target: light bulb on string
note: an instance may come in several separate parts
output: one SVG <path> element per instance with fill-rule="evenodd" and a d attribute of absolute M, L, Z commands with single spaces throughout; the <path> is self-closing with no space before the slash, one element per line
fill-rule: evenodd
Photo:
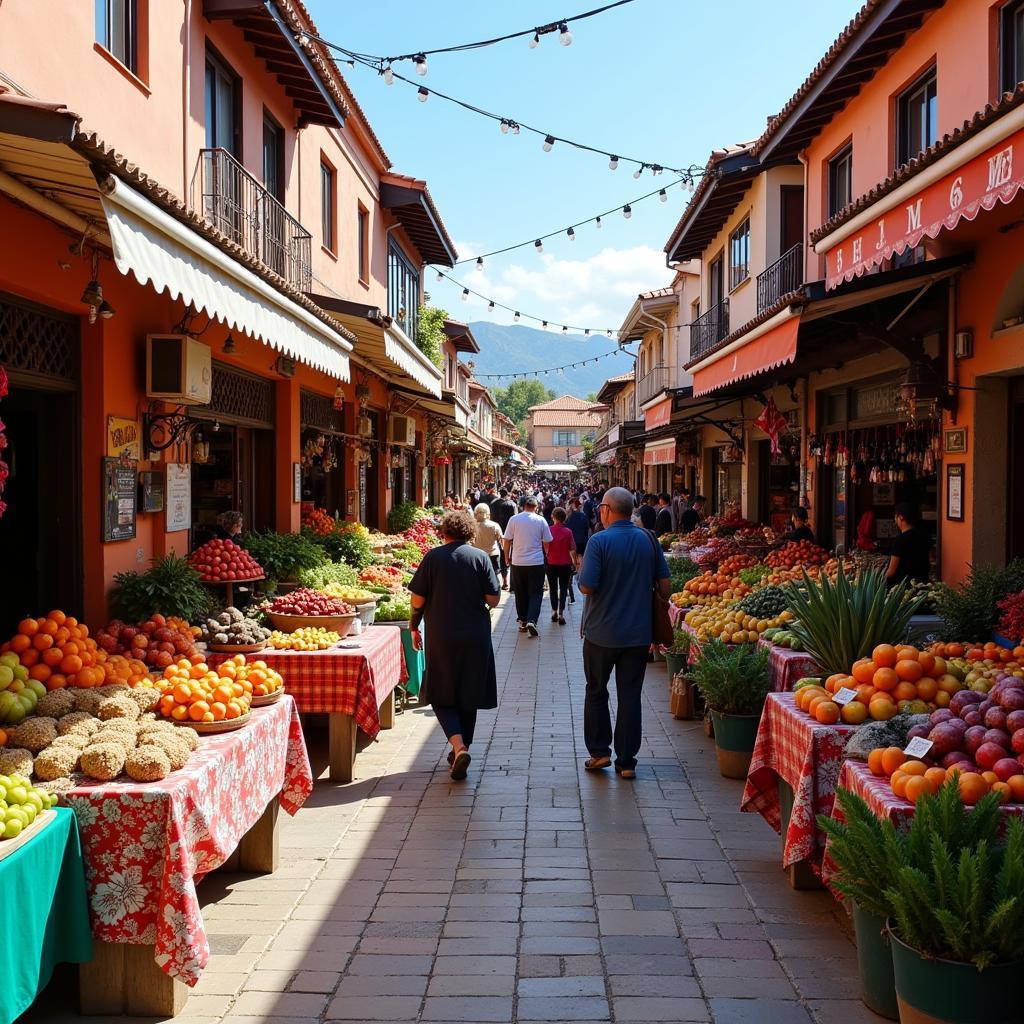
<path fill-rule="evenodd" d="M 567 236 L 570 241 L 574 241 L 576 236 L 573 227 L 569 227 L 567 230 Z"/>
<path fill-rule="evenodd" d="M 559 29 L 560 32 L 559 39 L 561 46 L 567 46 L 571 45 L 573 38 L 566 22 L 560 22 Z"/>
<path fill-rule="evenodd" d="M 632 217 L 632 211 L 631 206 L 627 203 L 622 209 L 623 217 L 628 220 Z"/>
<path fill-rule="evenodd" d="M 547 330 L 548 326 L 548 321 L 544 320 L 542 322 L 542 329 Z"/>
<path fill-rule="evenodd" d="M 514 322 L 519 322 L 520 320 L 521 315 L 519 311 L 514 312 Z"/>
<path fill-rule="evenodd" d="M 420 53 L 414 58 L 415 62 L 415 71 L 420 76 L 426 76 L 428 68 L 427 67 L 427 60 L 424 54 Z"/>
<path fill-rule="evenodd" d="M 509 124 L 507 120 L 503 118 L 500 122 L 500 130 L 502 134 L 508 134 L 509 130 Z"/>
<path fill-rule="evenodd" d="M 495 301 L 491 300 L 488 305 L 488 310 L 489 312 L 493 312 L 495 308 Z"/>
<path fill-rule="evenodd" d="M 468 288 L 464 288 L 461 295 L 462 301 L 467 301 L 469 296 L 469 292 Z"/>
<path fill-rule="evenodd" d="M 590 329 L 585 329 L 584 334 L 585 338 L 590 336 Z"/>
<path fill-rule="evenodd" d="M 651 169 L 653 177 L 662 173 L 663 169 L 660 165 L 654 164 Z"/>
<path fill-rule="evenodd" d="M 609 160 L 608 166 L 609 170 L 613 171 L 617 170 L 619 161 L 619 157 L 616 155 L 612 155 Z"/>
<path fill-rule="evenodd" d="M 547 135 L 543 143 L 542 148 L 545 152 L 550 152 L 555 144 L 555 140 L 552 135 Z"/>
<path fill-rule="evenodd" d="M 478 256 L 476 262 L 476 268 L 478 272 L 482 272 L 484 267 L 484 260 L 482 256 Z"/>
<path fill-rule="evenodd" d="M 442 282 L 444 278 L 443 272 L 439 271 L 438 270 L 436 277 L 437 282 Z"/>
<path fill-rule="evenodd" d="M 533 49 L 539 45 L 540 39 L 539 34 L 535 32 L 529 43 L 529 48 Z"/>
<path fill-rule="evenodd" d="M 385 84 L 389 86 L 393 85 L 394 79 L 394 73 L 390 64 L 383 69 L 382 76 Z"/>
<path fill-rule="evenodd" d="M 659 198 L 662 203 L 667 202 L 668 197 L 667 192 L 663 187 L 659 192 Z"/>
<path fill-rule="evenodd" d="M 421 86 L 418 90 L 418 98 L 421 103 L 426 103 L 429 96 L 429 92 L 426 88 Z"/>
<path fill-rule="evenodd" d="M 601 217 L 597 216 L 595 220 L 595 226 L 597 229 L 601 229 L 603 225 Z"/>
<path fill-rule="evenodd" d="M 512 134 L 518 136 L 520 133 L 520 127 L 518 123 L 512 122 Z"/>
<path fill-rule="evenodd" d="M 543 242 L 539 239 L 534 242 L 535 250 L 538 255 L 543 252 Z"/>
<path fill-rule="evenodd" d="M 634 179 L 639 179 L 641 176 L 645 165 L 641 165 L 634 171 L 633 175 Z"/>
<path fill-rule="evenodd" d="M 562 334 L 565 335 L 567 334 L 567 327 L 563 325 L 562 330 Z"/>
<path fill-rule="evenodd" d="M 607 337 L 611 338 L 612 337 L 612 333 L 611 329 L 606 331 Z"/>

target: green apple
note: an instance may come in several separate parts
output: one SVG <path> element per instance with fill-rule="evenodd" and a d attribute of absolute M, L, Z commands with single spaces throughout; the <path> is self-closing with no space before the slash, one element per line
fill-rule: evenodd
<path fill-rule="evenodd" d="M 12 668 L 12 669 L 20 663 L 19 657 L 15 652 L 9 651 L 0 656 L 0 665 L 6 666 Z"/>
<path fill-rule="evenodd" d="M 20 663 L 12 668 L 14 675 L 17 680 L 24 682 L 28 680 L 29 676 L 29 669 Z"/>
<path fill-rule="evenodd" d="M 19 724 L 27 715 L 29 710 L 28 706 L 16 699 L 13 705 L 6 713 L 6 721 L 11 724 Z"/>
<path fill-rule="evenodd" d="M 30 691 L 35 693 L 37 697 L 42 698 L 46 693 L 46 686 L 41 682 L 35 679 L 31 679 L 25 684 Z"/>
<path fill-rule="evenodd" d="M 14 674 L 12 668 L 8 665 L 4 664 L 0 664 L 0 690 L 6 689 L 14 679 Z"/>
<path fill-rule="evenodd" d="M 18 806 L 16 807 L 9 807 L 5 814 L 5 820 L 19 820 L 25 825 L 29 824 L 28 813 L 23 807 Z"/>
<path fill-rule="evenodd" d="M 10 819 L 5 822 L 2 835 L 6 839 L 13 839 L 19 836 L 24 827 L 23 823 L 17 819 Z"/>

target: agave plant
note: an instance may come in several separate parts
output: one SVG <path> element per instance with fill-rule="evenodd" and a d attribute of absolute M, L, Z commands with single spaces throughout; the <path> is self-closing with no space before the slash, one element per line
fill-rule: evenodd
<path fill-rule="evenodd" d="M 841 561 L 834 585 L 823 573 L 820 581 L 813 580 L 804 572 L 802 582 L 788 584 L 785 589 L 789 608 L 797 619 L 788 627 L 810 655 L 829 673 L 847 672 L 856 661 L 868 655 L 880 643 L 901 643 L 907 636 L 910 620 L 921 605 L 922 598 L 907 600 L 905 582 L 888 590 L 883 570 L 862 571 L 853 581 L 846 578 Z"/>

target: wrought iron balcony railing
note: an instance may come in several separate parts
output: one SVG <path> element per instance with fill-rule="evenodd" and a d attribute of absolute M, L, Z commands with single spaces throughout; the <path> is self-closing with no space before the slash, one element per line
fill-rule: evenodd
<path fill-rule="evenodd" d="M 797 243 L 757 277 L 757 297 L 759 314 L 776 304 L 782 297 L 795 291 L 800 287 L 803 277 L 803 243 Z"/>
<path fill-rule="evenodd" d="M 710 309 L 691 324 L 690 339 L 690 361 L 696 359 L 706 354 L 729 334 L 729 301 L 726 297 L 717 305 Z"/>
<path fill-rule="evenodd" d="M 649 400 L 669 386 L 669 367 L 665 365 L 656 365 L 638 381 L 637 388 L 638 400 L 641 405 Z"/>
<path fill-rule="evenodd" d="M 209 223 L 300 291 L 309 291 L 312 286 L 312 236 L 256 178 L 252 175 L 224 148 L 202 149 L 192 184 L 193 207 Z"/>

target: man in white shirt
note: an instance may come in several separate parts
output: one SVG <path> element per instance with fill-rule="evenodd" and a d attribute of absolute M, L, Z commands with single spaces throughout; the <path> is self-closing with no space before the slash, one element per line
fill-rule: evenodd
<path fill-rule="evenodd" d="M 545 574 L 545 556 L 552 536 L 546 520 L 537 513 L 538 499 L 531 494 L 526 496 L 524 503 L 524 511 L 511 517 L 505 530 L 503 544 L 507 562 L 511 565 L 511 588 L 514 593 L 520 632 L 527 632 L 534 637 L 538 636 L 537 624 L 543 599 L 543 589 Z"/>

